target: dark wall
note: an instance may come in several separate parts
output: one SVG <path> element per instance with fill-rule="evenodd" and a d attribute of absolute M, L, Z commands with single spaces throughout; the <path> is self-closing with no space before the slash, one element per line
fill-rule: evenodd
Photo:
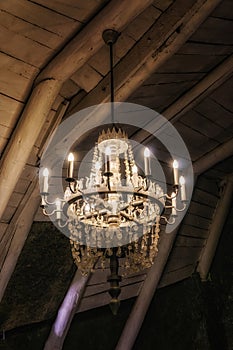
<path fill-rule="evenodd" d="M 232 252 L 233 244 L 233 207 L 227 220 L 207 282 L 202 283 L 197 275 L 176 284 L 157 291 L 135 344 L 134 350 L 148 350 L 152 349 L 163 350 L 233 350 L 233 256 Z M 134 300 L 122 302 L 118 315 L 113 317 L 108 306 L 78 314 L 74 318 L 63 349 L 108 350 L 114 349 L 123 327 L 132 307 Z M 46 322 L 27 326 L 12 330 L 6 333 L 6 339 L 1 341 L 0 349 L 27 350 L 41 350 L 48 334 L 53 320 Z"/>

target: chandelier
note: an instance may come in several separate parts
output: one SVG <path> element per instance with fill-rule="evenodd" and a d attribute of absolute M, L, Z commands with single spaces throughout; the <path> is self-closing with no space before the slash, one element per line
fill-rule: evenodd
<path fill-rule="evenodd" d="M 68 170 L 66 181 L 67 185 L 62 198 L 57 198 L 53 203 L 49 202 L 49 172 L 46 167 L 43 172 L 42 208 L 45 215 L 54 216 L 59 227 L 67 226 L 70 234 L 71 251 L 75 262 L 79 270 L 85 275 L 91 270 L 98 260 L 104 269 L 106 261 L 110 260 L 110 269 L 111 273 L 108 278 L 110 285 L 109 292 L 112 298 L 110 304 L 115 315 L 120 304 L 118 298 L 120 291 L 119 259 L 122 260 L 122 276 L 130 274 L 151 267 L 157 253 L 160 228 L 160 222 L 163 218 L 168 224 L 173 224 L 177 216 L 177 211 L 184 211 L 186 204 L 185 180 L 183 176 L 179 177 L 178 160 L 173 160 L 173 174 L 174 182 L 172 195 L 165 194 L 163 189 L 153 178 L 151 170 L 151 153 L 149 149 L 144 147 L 143 169 L 136 164 L 132 145 L 125 131 L 114 123 L 113 46 L 119 34 L 113 30 L 106 30 L 103 34 L 103 39 L 110 49 L 112 126 L 104 130 L 100 133 L 93 151 L 92 161 L 89 175 L 84 178 L 74 178 L 75 164 L 75 158 L 73 152 L 68 155 Z M 183 207 L 178 209 L 176 203 L 179 194 Z M 169 217 L 164 215 L 165 209 L 170 210 Z"/>

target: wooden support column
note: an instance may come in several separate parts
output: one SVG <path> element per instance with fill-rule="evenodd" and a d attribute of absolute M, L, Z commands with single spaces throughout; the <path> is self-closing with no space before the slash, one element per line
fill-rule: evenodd
<path fill-rule="evenodd" d="M 4 154 L 1 162 L 0 177 L 0 190 L 1 196 L 0 217 L 1 217 L 6 207 L 17 182 L 25 165 L 37 138 L 45 122 L 48 113 L 60 89 L 61 83 L 52 79 L 43 81 L 35 87 L 22 115 L 20 121 Z"/>
<path fill-rule="evenodd" d="M 79 303 L 89 279 L 91 274 L 87 276 L 82 276 L 79 270 L 77 270 L 75 275 L 68 290 L 64 299 L 59 309 L 57 316 L 50 333 L 45 345 L 44 350 L 61 350 L 63 346 L 64 341 L 69 329 L 70 325 L 75 314 Z"/>
<path fill-rule="evenodd" d="M 154 265 L 150 269 L 148 273 L 140 293 L 134 305 L 130 315 L 127 321 L 118 343 L 115 350 L 130 350 L 133 346 L 136 338 L 139 332 L 144 319 L 148 309 L 157 287 L 171 250 L 178 230 L 178 228 L 169 234 L 163 233 L 160 238 L 160 243 L 158 249 L 158 255 L 155 260 Z"/>
<path fill-rule="evenodd" d="M 226 219 L 232 203 L 233 187 L 233 177 L 231 177 L 226 179 L 223 185 L 223 192 L 216 209 L 213 218 L 209 231 L 208 239 L 204 248 L 203 249 L 199 263 L 197 269 L 199 273 L 202 280 L 206 280 L 209 271 L 211 266 L 212 261 L 214 257 L 222 230 L 224 226 Z"/>

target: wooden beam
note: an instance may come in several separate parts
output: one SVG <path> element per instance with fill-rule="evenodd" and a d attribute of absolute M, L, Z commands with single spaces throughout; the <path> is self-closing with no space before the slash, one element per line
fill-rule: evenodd
<path fill-rule="evenodd" d="M 71 323 L 81 299 L 89 279 L 91 274 L 87 276 L 82 276 L 79 270 L 77 270 L 64 299 L 58 311 L 57 316 L 45 345 L 44 350 L 61 350 L 63 346 L 64 341 L 69 329 Z"/>
<path fill-rule="evenodd" d="M 126 323 L 118 343 L 115 350 L 128 350 L 132 349 L 133 345 L 138 334 L 150 304 L 160 280 L 163 271 L 165 267 L 166 263 L 174 242 L 178 229 L 177 227 L 173 232 L 168 234 L 164 233 L 161 235 L 158 250 L 158 255 L 155 260 L 154 265 L 150 269 L 148 273 L 142 288 L 138 297 L 134 305 L 130 315 Z"/>
<path fill-rule="evenodd" d="M 20 206 L 19 210 L 20 210 L 17 220 L 10 223 L 6 231 L 4 236 L 9 240 L 9 246 L 6 253 L 4 255 L 6 256 L 1 268 L 0 277 L 0 301 L 1 301 L 8 283 L 16 265 L 19 256 L 31 227 L 32 221 L 33 223 L 33 218 L 38 208 L 40 202 L 40 198 L 37 180 L 35 178 L 29 187 L 26 196 L 27 199 L 23 206 Z"/>
<path fill-rule="evenodd" d="M 194 162 L 193 167 L 194 172 L 197 176 L 198 175 L 204 172 L 213 166 L 227 158 L 233 155 L 233 138 L 228 141 L 214 149 L 202 157 L 198 160 Z"/>
<path fill-rule="evenodd" d="M 117 0 L 112 1 L 90 21 L 88 25 L 83 28 L 74 39 L 69 42 L 64 50 L 57 55 L 47 66 L 38 77 L 37 82 L 41 81 L 49 77 L 63 82 L 74 74 L 76 70 L 80 68 L 92 56 L 103 46 L 102 32 L 106 29 L 111 28 L 111 29 L 120 30 L 125 27 L 126 24 L 138 15 L 154 1 L 150 0 L 129 0 L 127 1 Z"/>
<path fill-rule="evenodd" d="M 35 87 L 24 111 L 22 115 L 19 123 L 4 153 L 1 161 L 0 178 L 0 190 L 1 196 L 0 217 L 1 217 L 6 207 L 17 182 L 25 165 L 37 138 L 45 122 L 48 113 L 60 89 L 60 82 L 53 80 L 45 80 Z"/>
<path fill-rule="evenodd" d="M 216 251 L 220 236 L 226 220 L 228 214 L 232 203 L 233 187 L 233 176 L 225 180 L 223 184 L 223 192 L 216 209 L 210 228 L 208 238 L 205 246 L 203 249 L 198 265 L 197 270 L 199 273 L 202 280 L 206 280 L 209 271 Z"/>
<path fill-rule="evenodd" d="M 206 18 L 222 0 L 200 0 L 196 1 L 188 0 L 177 0 L 167 10 L 144 35 L 123 59 L 118 63 L 114 69 L 115 73 L 115 101 L 125 101 L 152 73 L 169 59 L 184 43 L 196 30 Z M 76 103 L 74 97 L 67 113 L 72 114 L 86 107 L 109 101 L 110 93 L 110 85 L 109 87 L 110 78 L 108 74 L 93 90 L 80 101 L 77 95 L 78 103 Z"/>
<path fill-rule="evenodd" d="M 0 177 L 0 191 L 1 195 L 0 218 L 4 211 L 34 144 L 45 122 L 47 116 L 58 93 L 64 81 L 66 80 L 78 69 L 103 45 L 102 34 L 103 29 L 110 27 L 120 30 L 133 18 L 146 8 L 152 1 L 148 0 L 143 1 L 139 0 L 135 0 L 125 1 L 117 0 L 110 3 L 60 52 L 48 65 L 37 78 L 36 83 L 28 102 L 20 119 L 20 121 L 8 146 L 2 158 Z"/>

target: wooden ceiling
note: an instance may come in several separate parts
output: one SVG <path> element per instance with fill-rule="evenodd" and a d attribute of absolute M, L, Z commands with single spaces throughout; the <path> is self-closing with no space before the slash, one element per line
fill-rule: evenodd
<path fill-rule="evenodd" d="M 116 100 L 141 104 L 161 113 L 175 126 L 189 150 L 195 173 L 199 175 L 188 212 L 175 240 L 175 236 L 164 246 L 168 255 L 174 240 L 175 244 L 168 260 L 164 259 L 161 269 L 166 265 L 159 287 L 164 286 L 190 276 L 195 270 L 210 235 L 217 206 L 223 195 L 222 185 L 232 180 L 233 165 L 233 77 L 233 2 L 229 0 L 158 0 L 154 1 L 94 0 L 13 0 L 0 2 L 0 113 L 0 152 L 1 156 L 0 185 L 1 201 L 0 220 L 0 293 L 2 297 L 13 272 L 35 216 L 37 221 L 42 219 L 39 207 L 40 199 L 38 187 L 38 168 L 46 140 L 61 120 L 84 108 L 110 100 L 108 50 L 102 39 L 103 29 L 112 28 L 121 32 L 114 54 Z M 88 283 L 78 311 L 108 303 L 106 273 L 98 269 Z M 147 271 L 125 280 L 122 287 L 122 298 L 128 298 L 139 293 L 147 276 Z M 132 136 L 135 140 L 153 144 L 153 140 L 138 132 Z M 156 156 L 166 163 L 158 148 Z"/>

